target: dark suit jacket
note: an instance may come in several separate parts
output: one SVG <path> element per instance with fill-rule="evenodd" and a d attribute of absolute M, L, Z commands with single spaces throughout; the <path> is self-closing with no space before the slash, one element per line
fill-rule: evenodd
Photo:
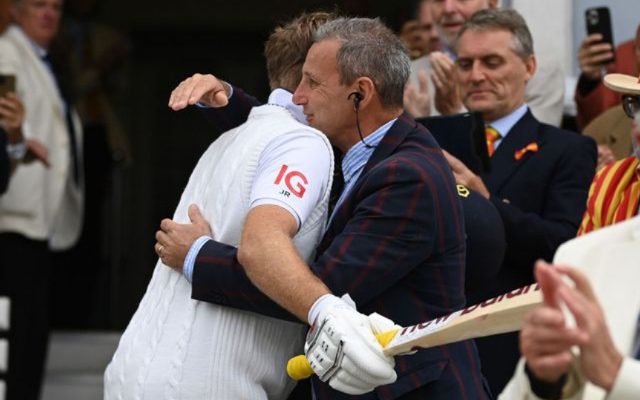
<path fill-rule="evenodd" d="M 0 194 L 4 193 L 7 187 L 10 173 L 10 163 L 8 155 L 6 151 L 7 141 L 6 132 L 0 128 Z"/>
<path fill-rule="evenodd" d="M 515 125 L 493 155 L 491 172 L 482 177 L 492 195 L 491 200 L 496 207 L 504 224 L 507 241 L 507 248 L 503 265 L 494 284 L 485 292 L 484 298 L 492 297 L 533 282 L 533 263 L 540 258 L 550 261 L 559 245 L 575 236 L 585 209 L 589 187 L 594 175 L 597 156 L 593 139 L 538 122 L 529 111 Z M 477 340 L 484 371 L 494 393 L 498 393 L 512 375 L 518 359 L 517 334 L 513 334 L 510 339 L 504 339 L 505 335 Z M 540 150 L 526 152 L 519 161 L 515 159 L 515 152 L 535 142 Z"/>
<path fill-rule="evenodd" d="M 309 266 L 336 295 L 350 293 L 362 313 L 378 312 L 405 326 L 428 320 L 461 308 L 464 304 L 464 229 L 462 211 L 450 169 L 433 137 L 410 117 L 402 116 L 391 128 L 376 149 L 350 193 L 340 205 L 319 246 L 317 259 Z M 473 340 L 458 343 L 420 351 L 414 355 L 397 358 L 398 379 L 396 383 L 379 388 L 373 393 L 357 397 L 363 399 L 394 399 L 419 387 L 426 398 L 435 399 L 488 399 Z M 210 240 L 205 244 L 197 258 L 194 270 L 192 298 L 252 311 L 279 318 L 294 319 L 291 315 L 280 308 L 251 284 L 236 259 L 236 249 Z M 343 399 L 354 398 L 332 390 L 328 385 L 316 380 L 312 383 L 319 399 Z"/>

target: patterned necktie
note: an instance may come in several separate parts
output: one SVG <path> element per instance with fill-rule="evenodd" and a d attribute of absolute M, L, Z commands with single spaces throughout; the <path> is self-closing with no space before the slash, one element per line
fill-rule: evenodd
<path fill-rule="evenodd" d="M 491 126 L 487 126 L 485 129 L 485 135 L 488 153 L 490 157 L 494 154 L 495 150 L 495 142 L 501 138 L 501 137 L 500 133 Z"/>

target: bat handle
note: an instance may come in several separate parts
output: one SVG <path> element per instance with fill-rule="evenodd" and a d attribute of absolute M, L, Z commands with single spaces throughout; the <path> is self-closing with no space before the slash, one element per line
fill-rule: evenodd
<path fill-rule="evenodd" d="M 300 355 L 290 358 L 287 364 L 287 373 L 289 377 L 297 381 L 298 380 L 309 378 L 314 372 L 308 360 L 305 355 Z M 392 330 L 374 335 L 383 348 L 387 346 L 400 329 L 394 329 Z"/>

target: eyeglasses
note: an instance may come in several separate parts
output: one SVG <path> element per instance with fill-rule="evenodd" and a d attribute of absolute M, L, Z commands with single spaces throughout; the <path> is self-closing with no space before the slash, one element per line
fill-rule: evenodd
<path fill-rule="evenodd" d="M 622 100 L 622 105 L 626 115 L 630 118 L 634 119 L 636 113 L 640 112 L 640 96 L 627 95 L 623 95 Z"/>

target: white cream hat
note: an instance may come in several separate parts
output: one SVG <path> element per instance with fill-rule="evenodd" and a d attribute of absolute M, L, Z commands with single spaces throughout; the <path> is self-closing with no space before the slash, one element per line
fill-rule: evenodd
<path fill-rule="evenodd" d="M 611 74 L 607 74 L 604 78 L 604 85 L 612 90 L 625 94 L 636 95 L 640 95 L 640 77 L 636 77 L 629 75 L 617 73 L 613 73 Z"/>

